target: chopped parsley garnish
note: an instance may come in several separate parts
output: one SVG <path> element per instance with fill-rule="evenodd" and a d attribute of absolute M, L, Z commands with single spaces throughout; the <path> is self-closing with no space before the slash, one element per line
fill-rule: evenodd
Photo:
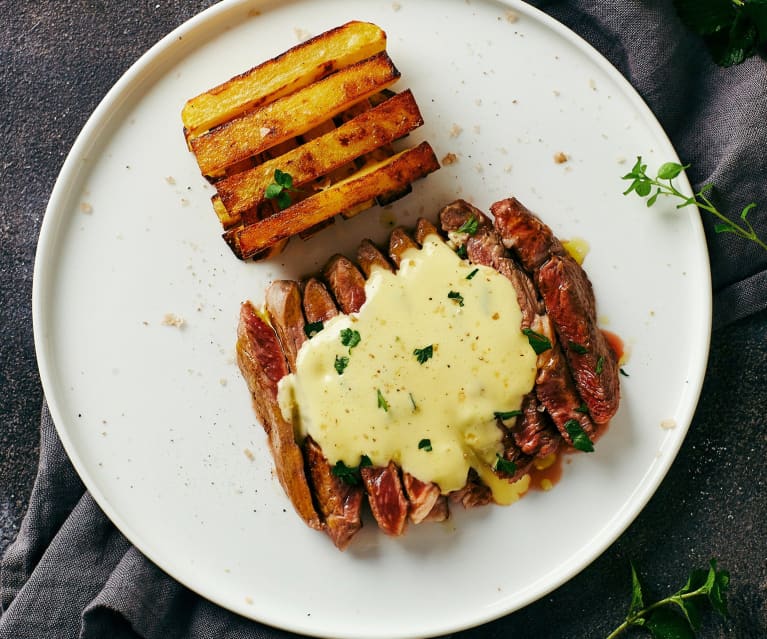
<path fill-rule="evenodd" d="M 279 169 L 275 169 L 274 174 L 274 181 L 267 186 L 264 193 L 266 198 L 275 200 L 281 210 L 290 206 L 292 202 L 290 192 L 297 191 L 293 187 L 293 178 L 290 174 Z"/>
<path fill-rule="evenodd" d="M 429 359 L 433 356 L 433 345 L 429 345 L 425 347 L 420 349 L 418 348 L 414 349 L 413 354 L 416 358 L 419 364 L 423 364 Z"/>
<path fill-rule="evenodd" d="M 426 438 L 420 440 L 418 444 L 418 448 L 427 452 L 432 452 L 432 447 L 430 439 Z"/>
<path fill-rule="evenodd" d="M 629 374 L 622 368 L 620 368 L 619 371 L 620 374 L 626 377 L 629 377 Z"/>
<path fill-rule="evenodd" d="M 359 467 L 348 467 L 343 461 L 339 460 L 333 467 L 331 471 L 333 475 L 339 478 L 344 482 L 350 485 L 358 485 L 360 482 L 359 471 Z"/>
<path fill-rule="evenodd" d="M 573 447 L 584 452 L 593 452 L 594 448 L 592 442 L 576 419 L 570 419 L 565 422 L 564 426 L 572 441 Z"/>
<path fill-rule="evenodd" d="M 413 410 L 414 411 L 416 411 L 418 408 L 412 393 L 408 393 L 409 397 Z"/>
<path fill-rule="evenodd" d="M 581 405 L 574 409 L 575 411 L 580 413 L 587 414 L 589 413 L 589 410 L 586 404 L 582 403 Z"/>
<path fill-rule="evenodd" d="M 471 280 L 478 272 L 479 270 L 480 269 L 476 268 L 470 272 L 466 277 L 467 280 Z"/>
<path fill-rule="evenodd" d="M 504 420 L 523 415 L 523 411 L 519 410 L 512 410 L 510 411 L 498 411 L 494 412 L 494 418 Z"/>
<path fill-rule="evenodd" d="M 341 342 L 343 346 L 348 346 L 350 350 L 358 345 L 361 339 L 360 333 L 356 330 L 347 328 L 341 330 L 340 335 Z"/>
<path fill-rule="evenodd" d="M 470 235 L 474 235 L 478 229 L 479 220 L 472 214 L 457 230 L 457 232 L 462 233 L 466 233 Z"/>
<path fill-rule="evenodd" d="M 335 369 L 339 375 L 343 374 L 344 370 L 348 366 L 349 362 L 349 357 L 336 355 L 334 366 Z"/>
<path fill-rule="evenodd" d="M 584 346 L 572 341 L 568 341 L 568 348 L 573 351 L 579 354 L 584 354 L 588 353 L 588 349 Z"/>
<path fill-rule="evenodd" d="M 344 482 L 350 485 L 358 485 L 360 482 L 360 468 L 372 466 L 372 462 L 367 455 L 361 455 L 359 466 L 353 467 L 349 467 L 341 460 L 337 461 L 331 470 L 332 474 L 340 479 Z"/>
<path fill-rule="evenodd" d="M 462 259 L 466 259 L 468 255 L 467 254 L 467 250 L 465 245 L 460 245 L 456 250 L 456 254 Z"/>
<path fill-rule="evenodd" d="M 536 354 L 540 354 L 552 348 L 552 343 L 547 337 L 536 332 L 529 328 L 522 329 L 523 334 L 528 337 L 529 344 L 533 349 Z"/>
<path fill-rule="evenodd" d="M 447 296 L 448 298 L 453 300 L 457 302 L 460 307 L 464 307 L 464 299 L 462 295 L 458 292 L 454 291 L 450 291 Z"/>
<path fill-rule="evenodd" d="M 502 472 L 511 475 L 515 474 L 517 469 L 516 464 L 512 461 L 507 460 L 500 455 L 501 454 L 496 453 L 496 459 L 493 468 L 494 470 Z"/>
<path fill-rule="evenodd" d="M 324 328 L 324 323 L 321 321 L 314 322 L 305 324 L 304 329 L 307 338 L 311 338 L 318 333 Z"/>
<path fill-rule="evenodd" d="M 379 389 L 377 389 L 377 407 L 383 409 L 387 413 L 389 409 L 389 405 L 388 403 Z"/>
<path fill-rule="evenodd" d="M 595 373 L 598 375 L 602 373 L 603 369 L 604 361 L 604 356 L 600 356 L 597 361 L 595 369 Z"/>

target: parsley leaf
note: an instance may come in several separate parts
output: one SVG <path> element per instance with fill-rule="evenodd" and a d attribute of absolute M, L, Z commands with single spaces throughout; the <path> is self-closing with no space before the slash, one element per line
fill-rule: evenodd
<path fill-rule="evenodd" d="M 348 346 L 350 351 L 360 343 L 361 339 L 360 333 L 356 330 L 348 328 L 340 330 L 340 337 L 342 345 Z"/>
<path fill-rule="evenodd" d="M 344 370 L 348 366 L 349 362 L 349 357 L 336 355 L 334 366 L 335 369 L 339 375 L 343 374 Z"/>
<path fill-rule="evenodd" d="M 466 233 L 469 235 L 473 235 L 477 232 L 478 228 L 479 221 L 475 215 L 471 214 L 467 219 L 457 230 L 458 233 Z"/>
<path fill-rule="evenodd" d="M 311 338 L 318 333 L 324 328 L 324 323 L 321 321 L 314 322 L 305 324 L 304 329 L 305 334 L 307 338 Z"/>
<path fill-rule="evenodd" d="M 480 269 L 476 268 L 470 272 L 466 277 L 467 280 L 469 280 L 473 279 Z"/>
<path fill-rule="evenodd" d="M 426 438 L 420 440 L 418 444 L 418 448 L 427 452 L 432 452 L 432 447 L 430 439 Z"/>
<path fill-rule="evenodd" d="M 273 177 L 274 181 L 267 186 L 264 192 L 265 198 L 275 200 L 281 210 L 290 206 L 292 202 L 290 192 L 297 192 L 297 189 L 293 188 L 293 178 L 290 174 L 279 169 L 275 169 Z"/>
<path fill-rule="evenodd" d="M 494 417 L 497 419 L 505 420 L 520 416 L 524 413 L 520 410 L 512 410 L 510 411 L 498 411 L 494 412 Z"/>
<path fill-rule="evenodd" d="M 588 353 L 588 349 L 584 346 L 572 341 L 568 341 L 568 348 L 573 351 L 579 354 L 584 354 Z"/>
<path fill-rule="evenodd" d="M 379 389 L 377 389 L 377 407 L 383 409 L 387 413 L 389 409 L 389 405 L 388 403 Z"/>
<path fill-rule="evenodd" d="M 421 349 L 418 348 L 414 349 L 413 354 L 416 358 L 420 365 L 424 363 L 433 356 L 433 345 L 429 345 Z"/>
<path fill-rule="evenodd" d="M 464 307 L 464 299 L 462 295 L 458 292 L 452 290 L 448 293 L 447 297 L 457 302 L 460 307 Z"/>
<path fill-rule="evenodd" d="M 583 452 L 592 452 L 595 450 L 592 442 L 577 420 L 573 419 L 570 419 L 565 422 L 564 427 L 571 439 L 573 447 Z"/>
<path fill-rule="evenodd" d="M 359 471 L 359 467 L 348 467 L 343 461 L 339 460 L 333 467 L 331 471 L 333 475 L 339 478 L 346 483 L 350 485 L 358 485 L 360 482 Z"/>
<path fill-rule="evenodd" d="M 529 328 L 523 328 L 522 333 L 529 338 L 528 339 L 530 345 L 536 354 L 540 354 L 552 348 L 552 343 L 547 337 L 536 332 Z"/>
<path fill-rule="evenodd" d="M 507 460 L 500 455 L 501 454 L 496 453 L 496 459 L 493 468 L 493 470 L 505 473 L 506 474 L 511 475 L 515 474 L 517 469 L 516 464 L 512 461 Z"/>
<path fill-rule="evenodd" d="M 456 254 L 462 259 L 466 259 L 468 255 L 467 254 L 467 250 L 465 245 L 460 245 L 456 250 Z"/>

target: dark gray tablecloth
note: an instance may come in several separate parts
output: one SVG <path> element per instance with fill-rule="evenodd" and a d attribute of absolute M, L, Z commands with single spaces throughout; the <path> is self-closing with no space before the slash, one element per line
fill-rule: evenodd
<path fill-rule="evenodd" d="M 767 448 L 762 384 L 766 381 L 767 253 L 735 236 L 714 233 L 711 221 L 704 217 L 712 262 L 716 330 L 702 402 L 680 456 L 660 490 L 633 526 L 606 553 L 572 581 L 539 602 L 496 622 L 462 633 L 460 637 L 600 637 L 622 620 L 629 597 L 628 559 L 633 557 L 660 595 L 681 585 L 692 565 L 703 565 L 713 554 L 733 572 L 732 622 L 706 619 L 704 636 L 767 637 L 767 510 L 765 496 Z M 6 191 L 2 195 L 3 246 L 3 380 L 3 469 L 18 470 L 14 447 L 31 431 L 40 396 L 31 351 L 28 302 L 29 269 L 45 195 L 79 127 L 117 76 L 155 40 L 209 3 L 178 1 L 134 7 L 115 1 L 22 3 L 2 0 L 2 63 L 4 104 L 3 127 L 9 151 L 1 166 Z M 37 637 L 276 637 L 288 635 L 230 614 L 178 585 L 137 552 L 104 516 L 83 487 L 65 455 L 45 407 L 41 419 L 39 465 L 26 516 L 0 567 L 0 638 Z M 738 211 L 751 200 L 761 204 L 750 216 L 761 236 L 767 238 L 767 65 L 760 57 L 726 70 L 712 65 L 701 42 L 679 24 L 669 1 L 621 2 L 575 0 L 535 3 L 590 41 L 632 81 L 665 127 L 683 160 L 693 164 L 688 174 L 696 187 L 712 180 L 719 188 L 717 202 L 725 210 Z M 498 559 L 513 567 L 513 554 Z"/>

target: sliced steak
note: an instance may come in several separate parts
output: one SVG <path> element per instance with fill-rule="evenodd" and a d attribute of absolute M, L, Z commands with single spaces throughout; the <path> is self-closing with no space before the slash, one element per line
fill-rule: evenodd
<path fill-rule="evenodd" d="M 390 236 L 389 249 L 389 254 L 396 267 L 399 269 L 403 253 L 410 248 L 418 249 L 419 246 L 403 227 L 396 227 L 392 232 Z"/>
<path fill-rule="evenodd" d="M 322 529 L 323 525 L 315 509 L 305 472 L 303 456 L 294 436 L 293 425 L 283 418 L 277 399 L 277 385 L 280 379 L 288 373 L 287 363 L 276 334 L 272 328 L 250 303 L 246 302 L 241 307 L 236 350 L 238 363 L 250 391 L 256 412 L 267 433 L 270 449 L 275 462 L 276 475 L 298 514 L 311 528 Z"/>
<path fill-rule="evenodd" d="M 362 527 L 361 512 L 363 500 L 363 486 L 352 486 L 333 474 L 331 466 L 325 457 L 320 447 L 309 435 L 304 440 L 303 449 L 306 466 L 311 482 L 317 506 L 325 522 L 325 531 L 329 535 L 335 546 L 342 550 L 346 548 L 354 535 Z"/>
<path fill-rule="evenodd" d="M 385 467 L 366 466 L 359 469 L 367 494 L 372 513 L 382 531 L 388 535 L 399 536 L 404 532 L 409 510 L 409 504 L 404 494 L 398 467 L 393 461 Z"/>
<path fill-rule="evenodd" d="M 477 472 L 471 469 L 468 475 L 466 484 L 460 490 L 452 491 L 449 495 L 449 499 L 454 502 L 462 504 L 463 507 L 467 509 L 486 505 L 493 502 L 492 491 L 478 479 Z"/>
<path fill-rule="evenodd" d="M 278 336 L 291 371 L 296 372 L 296 359 L 298 351 L 306 339 L 304 317 L 302 309 L 302 297 L 298 283 L 292 280 L 276 280 L 267 288 L 265 296 L 265 307 L 274 328 Z"/>
<path fill-rule="evenodd" d="M 442 496 L 438 485 L 431 482 L 424 482 L 416 478 L 409 473 L 403 472 L 402 479 L 404 487 L 409 503 L 409 518 L 415 525 L 425 520 L 436 521 L 433 516 L 430 520 L 430 515 L 441 513 L 447 518 L 448 513 L 447 509 L 437 505 L 440 501 L 446 498 Z"/>
<path fill-rule="evenodd" d="M 558 335 L 580 394 L 589 410 L 592 419 L 599 424 L 605 423 L 617 412 L 620 396 L 617 357 L 597 324 L 593 309 L 593 294 L 589 283 L 577 274 L 584 272 L 574 260 L 562 258 L 555 255 L 540 268 L 537 279 L 538 286 Z"/>
<path fill-rule="evenodd" d="M 549 416 L 539 402 L 535 392 L 533 392 L 524 397 L 521 409 L 522 414 L 517 417 L 513 426 L 508 429 L 516 445 L 523 454 L 530 456 L 544 457 L 556 452 L 561 442 L 561 437 L 553 425 Z"/>
<path fill-rule="evenodd" d="M 315 278 L 311 278 L 304 284 L 303 299 L 303 307 L 307 323 L 314 323 L 327 321 L 338 314 L 338 309 L 331 295 L 323 283 Z"/>
<path fill-rule="evenodd" d="M 441 238 L 437 228 L 435 225 L 425 218 L 421 217 L 417 221 L 414 233 L 414 238 L 418 244 L 423 245 L 426 238 L 431 235 L 435 235 Z"/>
<path fill-rule="evenodd" d="M 357 251 L 357 262 L 362 270 L 366 278 L 369 278 L 374 268 L 381 268 L 393 272 L 394 268 L 384 254 L 369 240 L 365 239 L 360 244 Z"/>
<path fill-rule="evenodd" d="M 351 314 L 359 311 L 365 301 L 365 280 L 362 274 L 352 261 L 341 255 L 336 255 L 330 259 L 323 271 L 324 277 L 340 309 L 346 314 Z"/>

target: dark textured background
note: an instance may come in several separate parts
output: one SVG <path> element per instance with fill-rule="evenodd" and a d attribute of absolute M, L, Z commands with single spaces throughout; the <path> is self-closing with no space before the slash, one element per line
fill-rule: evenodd
<path fill-rule="evenodd" d="M 0 0 L 0 73 L 2 77 L 2 135 L 0 209 L 0 254 L 2 261 L 0 315 L 0 552 L 15 538 L 36 471 L 41 392 L 33 347 L 30 303 L 33 263 L 38 230 L 57 173 L 79 130 L 108 89 L 129 66 L 158 39 L 212 2 L 183 0 L 126 3 L 115 0 L 21 2 Z M 731 620 L 725 622 L 707 615 L 701 637 L 767 638 L 767 401 L 767 313 L 763 312 L 715 333 L 700 405 L 685 443 L 665 482 L 634 524 L 603 556 L 563 587 L 514 615 L 461 635 L 467 637 L 601 637 L 622 619 L 629 596 L 629 559 L 635 562 L 651 594 L 666 594 L 684 583 L 688 570 L 714 557 L 733 574 L 730 595 Z M 514 549 L 498 560 L 498 569 L 514 569 Z"/>

